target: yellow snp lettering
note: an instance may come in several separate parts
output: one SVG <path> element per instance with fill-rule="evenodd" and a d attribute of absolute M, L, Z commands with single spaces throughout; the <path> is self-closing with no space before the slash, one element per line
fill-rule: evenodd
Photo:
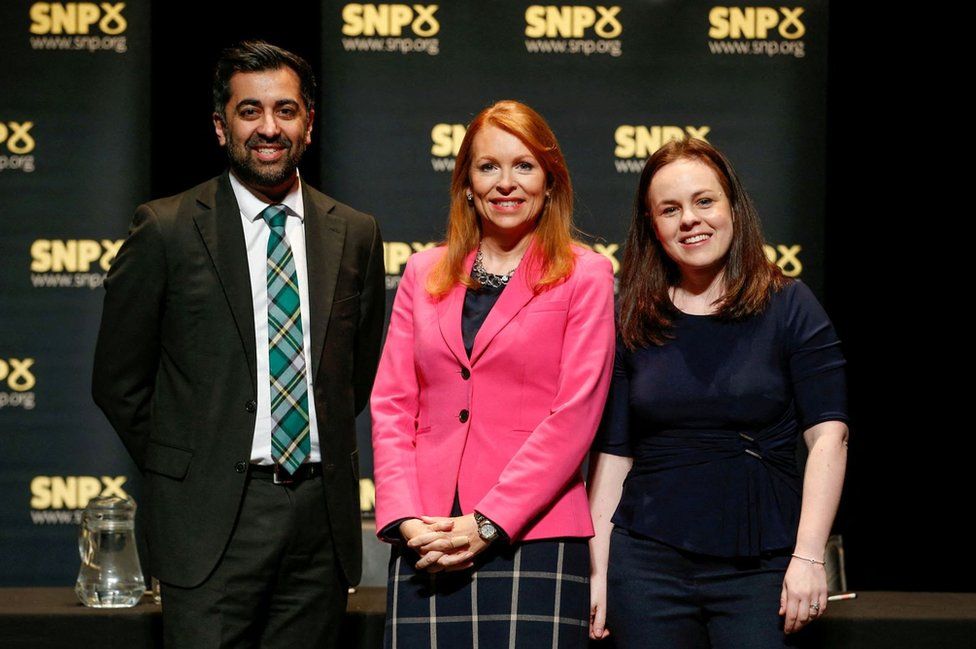
<path fill-rule="evenodd" d="M 431 150 L 431 154 L 440 157 L 457 156 L 466 131 L 465 124 L 453 124 L 441 123 L 435 125 L 431 131 L 431 137 L 432 143 Z"/>
<path fill-rule="evenodd" d="M 775 8 L 771 7 L 734 7 L 716 6 L 709 11 L 709 36 L 714 39 L 723 39 L 728 38 L 765 39 L 774 28 L 782 38 L 793 40 L 801 38 L 805 33 L 805 26 L 800 18 L 804 11 L 803 7 L 790 8 L 786 7 Z"/>
<path fill-rule="evenodd" d="M 764 249 L 767 259 L 771 262 L 776 264 L 783 272 L 783 274 L 789 277 L 796 277 L 802 274 L 803 267 L 799 255 L 802 250 L 801 245 L 796 244 L 790 245 L 777 244 L 775 247 L 769 244 L 765 244 Z"/>
<path fill-rule="evenodd" d="M 385 271 L 387 275 L 395 275 L 400 274 L 402 268 L 412 253 L 410 246 L 406 243 L 400 242 L 383 242 L 384 251 Z"/>
<path fill-rule="evenodd" d="M 93 3 L 89 2 L 71 3 L 56 3 L 38 2 L 31 5 L 29 12 L 31 20 L 30 32 L 34 34 L 89 34 L 92 26 L 97 24 L 100 31 L 105 34 L 114 35 L 124 32 L 127 27 L 127 20 L 121 15 L 126 3 Z"/>
<path fill-rule="evenodd" d="M 85 507 L 91 499 L 97 496 L 107 497 L 113 496 L 128 498 L 123 486 L 127 479 L 126 476 L 37 476 L 32 479 L 30 486 L 31 495 L 30 506 L 34 509 L 80 509 Z"/>
<path fill-rule="evenodd" d="M 410 26 L 411 31 L 418 37 L 429 37 L 438 33 L 440 29 L 439 21 L 434 17 L 439 5 L 371 4 L 350 3 L 344 6 L 342 12 L 343 24 L 342 33 L 347 36 L 401 36 L 405 27 Z"/>
<path fill-rule="evenodd" d="M 616 256 L 616 254 L 619 249 L 619 244 L 614 243 L 608 244 L 594 243 L 594 249 L 597 253 L 601 254 L 609 259 L 612 265 L 613 273 L 618 274 L 620 267 L 620 263 Z"/>
<path fill-rule="evenodd" d="M 437 242 L 414 242 L 410 243 L 404 242 L 383 242 L 384 252 L 385 270 L 387 275 L 397 275 L 402 272 L 403 266 L 413 253 L 418 252 L 432 248 L 436 246 Z"/>
<path fill-rule="evenodd" d="M 619 158 L 644 158 L 650 155 L 666 143 L 673 140 L 679 140 L 687 137 L 705 140 L 710 130 L 710 126 L 665 126 L 621 125 L 615 130 L 614 137 L 615 146 L 614 155 Z"/>
<path fill-rule="evenodd" d="M 359 480 L 360 486 L 360 508 L 361 512 L 368 512 L 374 510 L 375 506 L 375 485 L 372 479 L 363 478 Z"/>
<path fill-rule="evenodd" d="M 556 6 L 530 5 L 525 12 L 525 35 L 531 38 L 553 37 L 570 38 L 582 38 L 588 28 L 593 27 L 595 34 L 602 38 L 615 38 L 622 33 L 622 25 L 617 16 L 622 8 L 618 6 Z"/>
<path fill-rule="evenodd" d="M 16 392 L 23 392 L 32 389 L 36 384 L 36 379 L 30 369 L 36 361 L 32 358 L 18 359 L 12 358 L 7 359 L 0 359 L 0 381 L 6 381 L 9 388 Z"/>
<path fill-rule="evenodd" d="M 6 123 L 0 122 L 0 144 L 6 144 L 6 147 L 11 153 L 20 155 L 29 153 L 35 149 L 35 141 L 29 132 L 35 123 L 29 121 L 21 122 L 15 122 L 11 121 Z"/>
<path fill-rule="evenodd" d="M 108 271 L 124 240 L 56 240 L 38 239 L 31 244 L 31 272 L 87 272 L 95 261 L 103 271 Z"/>

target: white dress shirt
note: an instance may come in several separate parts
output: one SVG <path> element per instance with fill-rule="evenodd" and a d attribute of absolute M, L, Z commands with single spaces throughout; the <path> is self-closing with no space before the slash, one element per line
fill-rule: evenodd
<path fill-rule="evenodd" d="M 257 412 L 250 459 L 253 464 L 273 465 L 271 450 L 272 419 L 270 406 L 271 396 L 269 359 L 267 272 L 267 247 L 271 228 L 260 216 L 262 211 L 270 205 L 255 196 L 231 172 L 230 181 L 240 210 L 246 246 L 253 306 L 256 351 L 257 389 Z M 291 190 L 279 204 L 287 209 L 285 231 L 287 240 L 291 248 L 298 280 L 308 396 L 311 450 L 306 462 L 321 462 L 311 371 L 309 299 L 304 224 L 304 210 L 300 178 Z"/>

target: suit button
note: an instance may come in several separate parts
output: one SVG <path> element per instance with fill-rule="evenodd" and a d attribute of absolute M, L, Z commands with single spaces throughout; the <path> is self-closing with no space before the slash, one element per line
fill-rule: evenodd
<path fill-rule="evenodd" d="M 246 412 L 251 413 L 256 412 L 257 406 L 256 401 L 250 400 L 246 402 L 244 407 Z"/>
<path fill-rule="evenodd" d="M 461 423 L 465 423 L 469 418 L 469 411 L 466 409 L 462 409 L 459 414 L 458 416 Z"/>
<path fill-rule="evenodd" d="M 247 463 L 243 461 L 238 461 L 234 466 L 235 471 L 238 473 L 244 473 L 247 467 Z"/>
<path fill-rule="evenodd" d="M 462 379 L 467 380 L 470 378 L 470 371 L 467 367 L 462 367 L 461 371 L 461 375 Z"/>

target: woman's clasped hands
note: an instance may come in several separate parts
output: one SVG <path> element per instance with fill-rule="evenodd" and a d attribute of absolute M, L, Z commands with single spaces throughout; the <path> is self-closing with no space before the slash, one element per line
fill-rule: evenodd
<path fill-rule="evenodd" d="M 466 570 L 474 566 L 474 557 L 489 546 L 478 534 L 478 527 L 473 514 L 455 517 L 440 517 L 422 516 L 418 519 L 409 519 L 400 524 L 400 531 L 408 547 L 417 552 L 420 558 L 414 567 L 431 572 Z"/>

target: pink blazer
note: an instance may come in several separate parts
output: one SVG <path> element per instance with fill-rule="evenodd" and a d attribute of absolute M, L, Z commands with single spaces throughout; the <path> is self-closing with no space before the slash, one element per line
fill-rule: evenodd
<path fill-rule="evenodd" d="M 463 513 L 477 510 L 498 524 L 514 540 L 592 536 L 593 530 L 580 468 L 595 434 L 606 399 L 614 354 L 613 277 L 608 259 L 578 246 L 575 270 L 566 281 L 535 296 L 531 288 L 542 272 L 533 247 L 529 250 L 476 336 L 470 360 L 463 347 L 461 321 L 465 287 L 460 285 L 438 301 L 424 290 L 429 272 L 446 249 L 439 247 L 411 256 L 399 286 L 371 400 L 377 531 L 401 518 L 450 515 L 456 487 Z M 473 263 L 474 252 L 466 259 L 469 270 Z"/>

